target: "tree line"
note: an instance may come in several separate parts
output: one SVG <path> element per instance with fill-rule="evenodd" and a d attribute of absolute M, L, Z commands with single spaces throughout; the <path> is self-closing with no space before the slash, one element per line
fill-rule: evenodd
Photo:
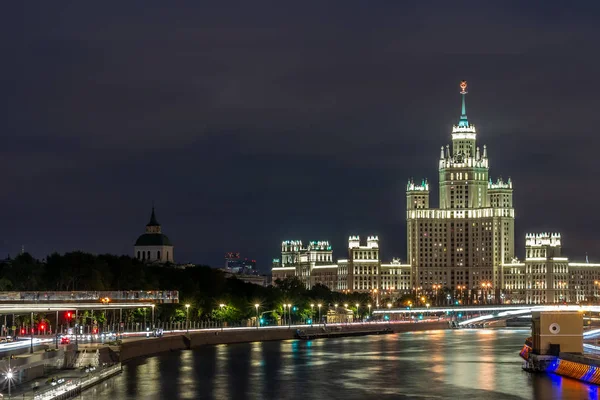
<path fill-rule="evenodd" d="M 156 307 L 156 321 L 181 321 L 187 318 L 184 304 L 190 304 L 189 316 L 190 320 L 202 321 L 215 320 L 232 323 L 246 320 L 257 316 L 256 304 L 260 318 L 268 323 L 274 323 L 286 313 L 287 319 L 290 315 L 293 323 L 317 318 L 317 305 L 321 304 L 322 316 L 335 304 L 348 304 L 350 309 L 356 309 L 355 304 L 359 304 L 356 314 L 366 316 L 368 304 L 374 302 L 368 293 L 347 293 L 333 292 L 325 286 L 317 285 L 308 290 L 296 276 L 277 282 L 276 286 L 265 287 L 244 282 L 234 277 L 228 277 L 220 270 L 200 265 L 181 269 L 171 265 L 164 266 L 147 264 L 129 256 L 97 255 L 81 252 L 71 252 L 63 254 L 53 253 L 43 260 L 38 260 L 27 253 L 0 262 L 0 291 L 98 291 L 121 290 L 179 290 L 179 304 L 164 304 Z M 137 320 L 143 317 L 139 309 L 127 313 L 127 320 Z M 286 304 L 292 304 L 292 312 L 283 308 Z"/>

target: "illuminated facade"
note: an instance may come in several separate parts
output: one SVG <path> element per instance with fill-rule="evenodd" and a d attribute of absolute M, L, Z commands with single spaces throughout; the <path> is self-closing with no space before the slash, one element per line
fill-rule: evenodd
<path fill-rule="evenodd" d="M 382 263 L 379 254 L 379 240 L 377 236 L 369 236 L 363 246 L 358 236 L 350 236 L 348 242 L 348 258 L 339 260 L 333 264 L 332 249 L 328 242 L 310 242 L 305 248 L 299 240 L 283 241 L 281 259 L 274 260 L 272 271 L 273 282 L 287 277 L 296 276 L 309 288 L 317 284 L 323 284 L 332 290 L 343 291 L 373 292 L 375 289 L 379 290 L 409 293 L 411 282 L 409 265 L 401 263 L 396 259 L 389 263 Z"/>
<path fill-rule="evenodd" d="M 503 265 L 504 277 L 505 284 L 501 295 L 504 302 L 532 304 L 554 304 L 565 303 L 598 302 L 600 278 L 600 264 L 569 262 L 568 258 L 562 255 L 561 235 L 557 233 L 540 233 L 536 234 L 527 234 L 525 244 L 525 259 L 522 263 L 517 259 Z"/>
<path fill-rule="evenodd" d="M 477 130 L 467 119 L 465 102 L 467 85 L 464 80 L 461 84 L 462 110 L 458 124 L 452 128 L 451 144 L 441 148 L 438 163 L 439 193 L 439 208 L 430 208 L 430 183 L 424 179 L 420 181 L 409 180 L 406 187 L 407 263 L 403 264 L 396 260 L 387 264 L 380 261 L 378 237 L 371 235 L 363 245 L 358 236 L 351 236 L 348 241 L 348 258 L 333 262 L 331 247 L 328 242 L 312 242 L 304 248 L 301 241 L 287 241 L 282 243 L 282 258 L 273 264 L 273 281 L 296 275 L 309 287 L 319 283 L 337 291 L 382 292 L 386 291 L 398 294 L 411 294 L 418 298 L 434 296 L 434 304 L 447 301 L 457 304 L 523 303 L 600 302 L 600 264 L 574 263 L 561 255 L 561 234 L 527 234 L 525 240 L 525 259 L 522 263 L 515 258 L 514 231 L 513 184 L 510 178 L 492 180 L 489 172 L 490 164 L 486 145 L 481 148 L 477 145 Z"/>
<path fill-rule="evenodd" d="M 499 179 L 493 182 L 489 175 L 489 162 L 486 145 L 482 150 L 477 145 L 477 130 L 467 119 L 465 99 L 467 86 L 464 80 L 461 84 L 462 110 L 458 125 L 452 128 L 452 144 L 441 148 L 438 165 L 439 177 L 439 208 L 435 209 L 429 207 L 429 183 L 424 180 L 419 184 L 410 179 L 406 187 L 407 204 L 407 240 L 408 260 L 411 265 L 414 290 L 429 292 L 439 286 L 455 292 L 464 287 L 479 293 L 486 287 L 486 292 L 498 292 L 503 285 L 502 264 L 509 262 L 514 258 L 514 211 L 512 199 L 512 182 Z"/>

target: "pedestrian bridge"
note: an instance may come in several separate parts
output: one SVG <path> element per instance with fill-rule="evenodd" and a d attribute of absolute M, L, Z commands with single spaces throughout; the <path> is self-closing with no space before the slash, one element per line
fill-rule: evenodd
<path fill-rule="evenodd" d="M 0 314 L 6 314 L 28 312 L 37 312 L 104 309 L 121 309 L 151 307 L 157 304 L 170 303 L 179 303 L 179 291 L 151 290 L 129 290 L 127 291 L 34 291 L 12 292 L 0 292 Z"/>

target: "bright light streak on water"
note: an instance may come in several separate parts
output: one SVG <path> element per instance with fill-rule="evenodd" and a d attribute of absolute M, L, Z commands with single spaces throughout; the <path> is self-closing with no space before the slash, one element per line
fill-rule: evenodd
<path fill-rule="evenodd" d="M 358 399 L 508 399 L 598 399 L 598 387 L 553 375 L 531 375 L 521 370 L 522 363 L 518 354 L 530 332 L 526 330 L 499 329 L 495 330 L 463 330 L 405 333 L 401 334 L 306 341 L 290 341 L 211 346 L 193 351 L 173 352 L 133 362 L 124 367 L 124 373 L 83 394 L 82 399 L 114 400 L 137 399 L 271 399 L 275 400 Z"/>

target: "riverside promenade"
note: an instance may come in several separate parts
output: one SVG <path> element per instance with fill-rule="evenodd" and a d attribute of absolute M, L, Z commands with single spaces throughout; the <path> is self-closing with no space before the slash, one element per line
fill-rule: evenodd
<path fill-rule="evenodd" d="M 382 322 L 316 325 L 302 325 L 235 328 L 219 328 L 196 330 L 188 330 L 165 332 L 164 336 L 158 338 L 130 337 L 124 340 L 120 346 L 110 346 L 110 353 L 117 353 L 121 362 L 125 363 L 133 359 L 157 354 L 170 351 L 187 350 L 209 345 L 244 343 L 260 341 L 295 340 L 297 331 L 301 330 L 305 333 L 314 333 L 327 332 L 338 333 L 341 337 L 345 332 L 352 336 L 358 332 L 369 333 L 388 329 L 395 333 L 417 331 L 449 329 L 448 321 L 398 322 Z"/>

